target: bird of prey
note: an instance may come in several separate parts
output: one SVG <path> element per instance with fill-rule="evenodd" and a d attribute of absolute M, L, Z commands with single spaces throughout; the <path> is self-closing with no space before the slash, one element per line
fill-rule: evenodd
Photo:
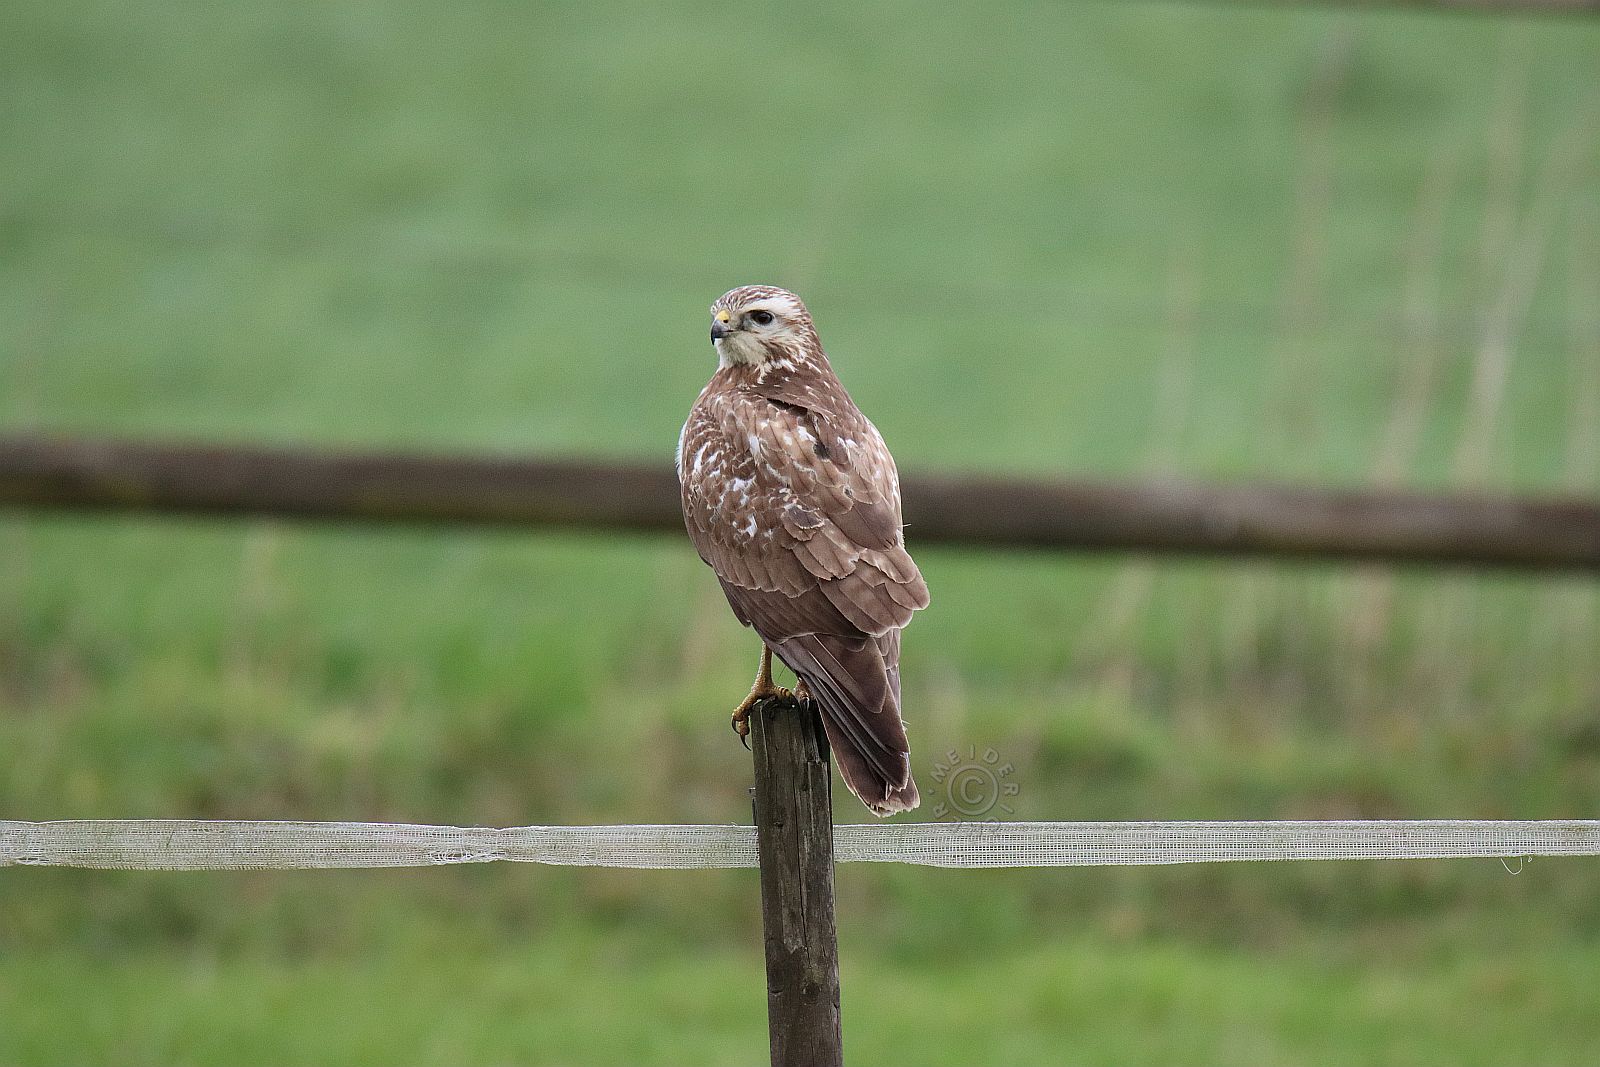
<path fill-rule="evenodd" d="M 691 410 L 678 442 L 677 464 L 687 530 L 702 559 L 713 568 L 737 620 L 756 631 L 763 643 L 755 685 L 731 717 L 741 739 L 748 733 L 747 712 L 761 698 L 792 695 L 772 682 L 771 657 L 775 654 L 799 679 L 793 695 L 817 707 L 845 783 L 876 815 L 912 810 L 919 803 L 900 706 L 900 632 L 929 600 L 923 577 L 905 549 L 897 468 L 877 429 L 858 409 L 828 363 L 806 306 L 792 292 L 765 285 L 733 288 L 712 305 L 710 334 L 720 365 Z"/>

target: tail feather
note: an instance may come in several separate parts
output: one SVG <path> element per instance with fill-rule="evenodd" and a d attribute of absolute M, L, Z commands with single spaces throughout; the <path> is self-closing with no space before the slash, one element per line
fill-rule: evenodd
<path fill-rule="evenodd" d="M 901 715 L 898 662 L 899 644 L 898 630 L 879 637 L 846 638 L 822 634 L 809 634 L 774 643 L 773 650 L 804 681 L 819 706 L 825 731 L 846 786 L 876 814 L 882 817 L 915 808 L 921 800 L 910 772 L 909 748 Z"/>

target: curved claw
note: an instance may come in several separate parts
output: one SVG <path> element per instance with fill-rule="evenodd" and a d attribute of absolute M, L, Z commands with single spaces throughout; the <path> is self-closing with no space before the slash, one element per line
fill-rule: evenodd
<path fill-rule="evenodd" d="M 738 736 L 745 748 L 749 750 L 748 736 L 750 731 L 748 720 L 750 710 L 760 701 L 776 699 L 808 699 L 786 688 L 773 685 L 765 688 L 755 688 L 734 710 L 731 716 L 731 727 Z"/>

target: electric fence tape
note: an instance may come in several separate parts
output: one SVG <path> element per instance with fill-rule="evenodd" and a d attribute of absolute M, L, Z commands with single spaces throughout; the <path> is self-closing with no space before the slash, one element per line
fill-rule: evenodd
<path fill-rule="evenodd" d="M 666 869 L 757 867 L 755 828 L 741 825 L 634 825 L 485 828 L 350 822 L 139 820 L 84 820 L 43 822 L 0 821 L 0 866 L 34 865 L 110 869 L 288 869 L 404 867 L 504 861 L 565 865 Z M 963 868 L 1086 866 L 1283 860 L 1498 858 L 1600 855 L 1600 820 L 1514 821 L 1431 821 L 1144 822 L 953 822 L 836 825 L 835 857 L 838 862 L 891 862 Z"/>

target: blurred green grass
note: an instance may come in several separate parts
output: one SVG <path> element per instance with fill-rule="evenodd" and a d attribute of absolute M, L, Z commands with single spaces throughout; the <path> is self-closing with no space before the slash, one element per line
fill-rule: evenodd
<path fill-rule="evenodd" d="M 243 8 L 13 4 L 0 37 L 0 428 L 661 456 L 710 368 L 704 306 L 732 284 L 772 280 L 807 296 L 838 368 L 906 466 L 1595 490 L 1600 175 L 1594 155 L 1600 26 L 1584 22 L 1141 4 L 727 8 L 714 5 L 298 4 Z M 469 823 L 743 820 L 749 764 L 724 725 L 754 653 L 686 543 L 3 515 L 0 521 L 0 809 L 6 817 L 364 818 Z M 1600 799 L 1600 598 L 1590 580 L 1231 565 L 920 552 L 936 601 L 908 636 L 904 669 L 919 773 L 950 748 L 991 745 L 1019 765 L 1018 818 L 1552 817 L 1592 816 Z M 1590 1062 L 1600 1044 L 1584 963 L 1600 945 L 1593 863 L 1540 861 L 1514 879 L 1493 862 L 1015 872 L 841 869 L 847 1040 L 860 1061 L 1349 1062 Z M 25 870 L 0 876 L 0 1062 L 749 1062 L 762 1052 L 758 916 L 748 874 L 497 870 L 157 876 Z"/>
<path fill-rule="evenodd" d="M 220 968 L 213 959 L 139 954 L 108 961 L 69 950 L 29 958 L 31 1012 L 7 1041 L 16 1063 L 57 1059 L 58 1042 L 36 1019 L 56 1013 L 73 1017 L 80 1056 L 98 1062 L 274 1064 L 284 1062 L 532 1062 L 745 1064 L 757 1060 L 766 1037 L 760 961 L 728 950 L 623 942 L 617 937 L 566 930 L 540 941 L 538 953 L 492 946 L 470 954 L 423 944 L 380 950 L 364 961 L 319 957 L 293 963 L 249 957 Z M 844 1018 L 876 1020 L 850 1029 L 851 1058 L 867 1062 L 1031 1062 L 1062 1049 L 1093 1063 L 1199 1062 L 1277 1064 L 1408 1063 L 1498 1064 L 1507 1050 L 1538 1063 L 1584 1062 L 1597 1053 L 1586 1001 L 1572 995 L 1592 974 L 1592 957 L 1577 949 L 1534 955 L 1514 948 L 1503 956 L 1422 967 L 1408 961 L 1309 957 L 1264 970 L 1258 957 L 1223 948 L 1145 940 L 1108 954 L 1103 943 L 1072 939 L 993 958 L 954 958 L 912 965 L 860 954 L 842 966 Z M 1461 1003 L 1516 999 L 1517 1012 L 1462 1012 Z M 129 1034 L 127 1006 L 153 1024 Z M 923 1012 L 936 1003 L 943 1011 L 942 1026 L 928 1027 Z M 84 998 L 83 970 L 93 969 L 96 998 Z M 975 1044 L 951 1035 L 984 1034 Z"/>

